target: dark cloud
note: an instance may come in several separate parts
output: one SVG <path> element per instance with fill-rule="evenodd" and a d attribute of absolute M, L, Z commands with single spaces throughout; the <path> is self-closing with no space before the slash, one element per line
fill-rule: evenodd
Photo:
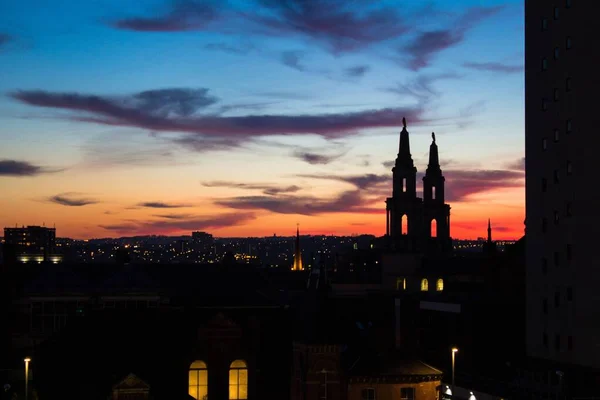
<path fill-rule="evenodd" d="M 236 188 L 250 190 L 257 190 L 261 191 L 266 195 L 276 195 L 284 193 L 292 193 L 300 191 L 302 189 L 300 187 L 295 185 L 285 186 L 279 186 L 267 184 L 258 184 L 242 183 L 223 181 L 215 181 L 211 182 L 206 182 L 202 183 L 203 186 L 208 187 L 219 187 Z"/>
<path fill-rule="evenodd" d="M 297 158 L 310 164 L 315 165 L 325 165 L 330 163 L 338 159 L 346 154 L 345 152 L 343 153 L 330 155 L 307 151 L 302 151 L 298 150 L 293 153 L 293 157 Z"/>
<path fill-rule="evenodd" d="M 354 67 L 346 68 L 345 71 L 345 75 L 352 78 L 356 78 L 364 76 L 370 69 L 370 67 L 366 65 L 359 65 Z"/>
<path fill-rule="evenodd" d="M 80 197 L 80 195 L 76 193 L 62 193 L 64 194 L 59 194 L 51 197 L 47 199 L 48 201 L 65 206 L 78 207 L 95 204 L 100 202 L 94 199 L 84 198 Z"/>
<path fill-rule="evenodd" d="M 467 31 L 469 30 L 482 20 L 498 13 L 504 6 L 495 6 L 493 7 L 474 7 L 468 10 L 452 24 L 450 28 L 428 31 L 419 33 L 410 43 L 402 48 L 400 52 L 402 57 L 406 59 L 407 66 L 413 70 L 419 70 L 430 65 L 432 58 L 439 53 L 463 42 Z"/>
<path fill-rule="evenodd" d="M 462 65 L 466 68 L 472 69 L 480 71 L 497 72 L 510 74 L 511 73 L 519 73 L 523 71 L 524 67 L 523 65 L 512 65 L 494 62 L 476 63 L 478 62 L 467 62 Z"/>
<path fill-rule="evenodd" d="M 195 113 L 200 109 L 216 103 L 218 99 L 208 93 L 208 89 L 203 88 L 197 89 L 173 88 L 167 89 L 149 90 L 134 94 L 133 99 L 140 102 L 136 107 L 145 112 L 167 116 L 173 114 L 183 116 L 189 116 Z"/>
<path fill-rule="evenodd" d="M 275 104 L 279 103 L 275 101 L 271 101 L 269 102 L 263 102 L 245 103 L 229 104 L 220 106 L 217 113 L 220 114 L 226 113 L 232 111 L 236 111 L 247 110 L 256 111 L 261 110 Z"/>
<path fill-rule="evenodd" d="M 118 29 L 147 32 L 170 32 L 187 31 L 204 30 L 219 17 L 219 8 L 215 2 L 206 0 L 202 1 L 184 0 L 174 1 L 169 9 L 153 17 L 147 17 L 125 18 L 110 22 L 110 25 Z"/>
<path fill-rule="evenodd" d="M 241 225 L 256 218 L 255 213 L 231 213 L 212 216 L 195 216 L 185 219 L 166 219 L 153 221 L 137 222 L 129 222 L 118 224 L 104 225 L 100 225 L 101 228 L 120 233 L 129 234 L 133 233 L 140 234 L 168 233 L 175 232 L 201 230 L 224 228 Z"/>
<path fill-rule="evenodd" d="M 425 104 L 429 103 L 431 99 L 438 97 L 442 94 L 439 91 L 435 89 L 433 85 L 438 81 L 452 79 L 460 79 L 462 76 L 453 72 L 449 72 L 445 73 L 437 74 L 420 75 L 404 83 L 399 83 L 393 87 L 384 90 L 403 96 L 410 96 L 418 100 L 420 104 Z"/>
<path fill-rule="evenodd" d="M 511 163 L 510 163 L 505 167 L 510 170 L 521 171 L 525 171 L 525 157 L 523 157 Z"/>
<path fill-rule="evenodd" d="M 445 194 L 447 202 L 455 202 L 468 201 L 469 197 L 475 194 L 488 192 L 493 190 L 507 188 L 520 188 L 524 187 L 524 172 L 504 170 L 449 170 L 444 172 L 446 179 L 446 190 Z"/>
<path fill-rule="evenodd" d="M 388 160 L 390 161 L 386 161 L 382 162 L 382 165 L 386 168 L 390 168 L 390 169 L 395 166 L 395 160 Z"/>
<path fill-rule="evenodd" d="M 281 62 L 285 65 L 291 68 L 302 72 L 306 72 L 306 67 L 302 64 L 301 60 L 304 52 L 296 51 L 286 51 L 281 54 Z"/>
<path fill-rule="evenodd" d="M 154 217 L 162 218 L 170 220 L 175 220 L 190 219 L 194 217 L 192 214 L 163 214 L 161 215 L 154 215 Z"/>
<path fill-rule="evenodd" d="M 25 161 L 9 160 L 0 160 L 0 176 L 33 176 L 45 173 L 53 172 L 57 172 L 57 170 L 50 170 L 30 163 Z"/>
<path fill-rule="evenodd" d="M 370 174 L 346 176 L 342 176 L 327 174 L 305 174 L 299 176 L 304 178 L 319 179 L 334 180 L 347 183 L 352 185 L 359 189 L 365 190 L 368 189 L 373 189 L 373 187 L 382 184 L 391 184 L 391 175 L 389 174 L 382 175 L 374 174 Z"/>
<path fill-rule="evenodd" d="M 182 204 L 173 204 L 162 202 L 156 201 L 153 201 L 149 202 L 143 202 L 138 204 L 138 207 L 155 208 L 164 209 L 177 208 L 181 208 L 190 207 L 190 205 Z"/>
<path fill-rule="evenodd" d="M 402 20 L 397 10 L 392 8 L 383 8 L 375 9 L 371 8 L 357 7 L 356 3 L 343 0 L 315 0 L 311 1 L 301 0 L 262 0 L 258 2 L 267 8 L 267 12 L 262 15 L 256 14 L 249 17 L 260 24 L 264 32 L 275 36 L 288 35 L 298 35 L 310 38 L 322 43 L 335 53 L 357 50 L 395 38 L 407 31 L 408 27 Z"/>
<path fill-rule="evenodd" d="M 253 45 L 248 43 L 244 44 L 238 44 L 216 43 L 210 43 L 204 46 L 205 49 L 239 55 L 245 55 L 251 52 L 257 48 Z"/>
<path fill-rule="evenodd" d="M 68 110 L 76 113 L 71 119 L 79 121 L 112 126 L 133 127 L 150 130 L 154 132 L 173 132 L 189 134 L 180 140 L 181 144 L 195 146 L 198 141 L 206 144 L 210 148 L 232 144 L 237 145 L 254 138 L 277 135 L 299 135 L 316 134 L 329 139 L 344 137 L 358 134 L 361 129 L 368 128 L 397 127 L 404 116 L 413 123 L 424 121 L 422 115 L 424 111 L 418 107 L 393 108 L 369 110 L 355 112 L 312 115 L 263 115 L 229 116 L 202 115 L 198 116 L 167 116 L 148 111 L 133 104 L 128 104 L 105 97 L 72 93 L 56 93 L 41 91 L 21 91 L 10 94 L 14 99 L 33 106 Z"/>

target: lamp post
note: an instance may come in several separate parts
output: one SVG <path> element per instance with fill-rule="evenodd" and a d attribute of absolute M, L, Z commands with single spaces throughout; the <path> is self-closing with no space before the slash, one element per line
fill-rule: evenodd
<path fill-rule="evenodd" d="M 455 354 L 458 352 L 458 348 L 454 347 L 453 347 L 451 351 L 452 357 L 452 395 L 454 398 L 455 388 Z"/>
<path fill-rule="evenodd" d="M 29 371 L 29 364 L 31 360 L 28 356 L 24 359 L 25 365 L 25 400 L 28 400 L 28 389 Z"/>

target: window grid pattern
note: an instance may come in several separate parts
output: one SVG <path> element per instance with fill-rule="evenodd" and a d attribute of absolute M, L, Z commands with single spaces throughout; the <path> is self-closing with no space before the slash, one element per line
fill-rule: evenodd
<path fill-rule="evenodd" d="M 206 400 L 208 397 L 208 373 L 206 363 L 202 361 L 194 361 L 190 367 L 189 374 L 189 395 L 193 397 L 198 400 Z"/>
<path fill-rule="evenodd" d="M 236 360 L 231 363 L 229 373 L 229 400 L 244 400 L 248 398 L 248 370 L 247 365 L 244 361 L 240 360 Z"/>

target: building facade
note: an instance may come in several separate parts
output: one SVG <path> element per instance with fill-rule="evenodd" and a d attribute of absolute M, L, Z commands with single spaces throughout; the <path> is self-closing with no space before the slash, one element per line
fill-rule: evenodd
<path fill-rule="evenodd" d="M 525 0 L 525 122 L 526 144 L 527 328 L 527 352 L 530 357 L 547 361 L 552 370 L 533 373 L 545 376 L 549 374 L 559 383 L 549 389 L 552 394 L 578 391 L 589 385 L 567 371 L 570 365 L 600 368 L 600 322 L 597 311 L 600 307 L 600 293 L 596 286 L 600 279 L 599 258 L 596 245 L 600 222 L 600 214 L 596 210 L 600 200 L 600 192 L 595 189 L 597 150 L 600 139 L 594 133 L 600 122 L 597 106 L 597 93 L 600 88 L 600 76 L 597 71 L 597 41 L 592 33 L 595 22 L 595 2 L 563 0 L 552 2 L 544 0 Z"/>

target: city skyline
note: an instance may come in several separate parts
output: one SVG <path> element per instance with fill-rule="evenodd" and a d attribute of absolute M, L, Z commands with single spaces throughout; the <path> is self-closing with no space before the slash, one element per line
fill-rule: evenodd
<path fill-rule="evenodd" d="M 451 236 L 457 239 L 483 237 L 491 217 L 495 239 L 517 239 L 524 231 L 523 8 L 522 1 L 458 2 L 404 2 L 382 1 L 364 10 L 339 2 L 286 2 L 221 2 L 159 1 L 123 4 L 109 0 L 83 4 L 68 2 L 40 8 L 36 1 L 0 5 L 0 67 L 0 75 L 12 78 L 0 81 L 0 181 L 6 195 L 0 199 L 0 222 L 2 226 L 56 224 L 62 237 L 84 238 L 154 234 L 174 235 L 202 229 L 218 236 L 292 236 L 299 222 L 302 234 L 385 234 L 385 198 L 392 194 L 391 167 L 397 153 L 402 117 L 406 117 L 421 191 L 432 131 L 436 132 L 441 166 L 446 178 L 446 198 L 452 209 Z"/>

